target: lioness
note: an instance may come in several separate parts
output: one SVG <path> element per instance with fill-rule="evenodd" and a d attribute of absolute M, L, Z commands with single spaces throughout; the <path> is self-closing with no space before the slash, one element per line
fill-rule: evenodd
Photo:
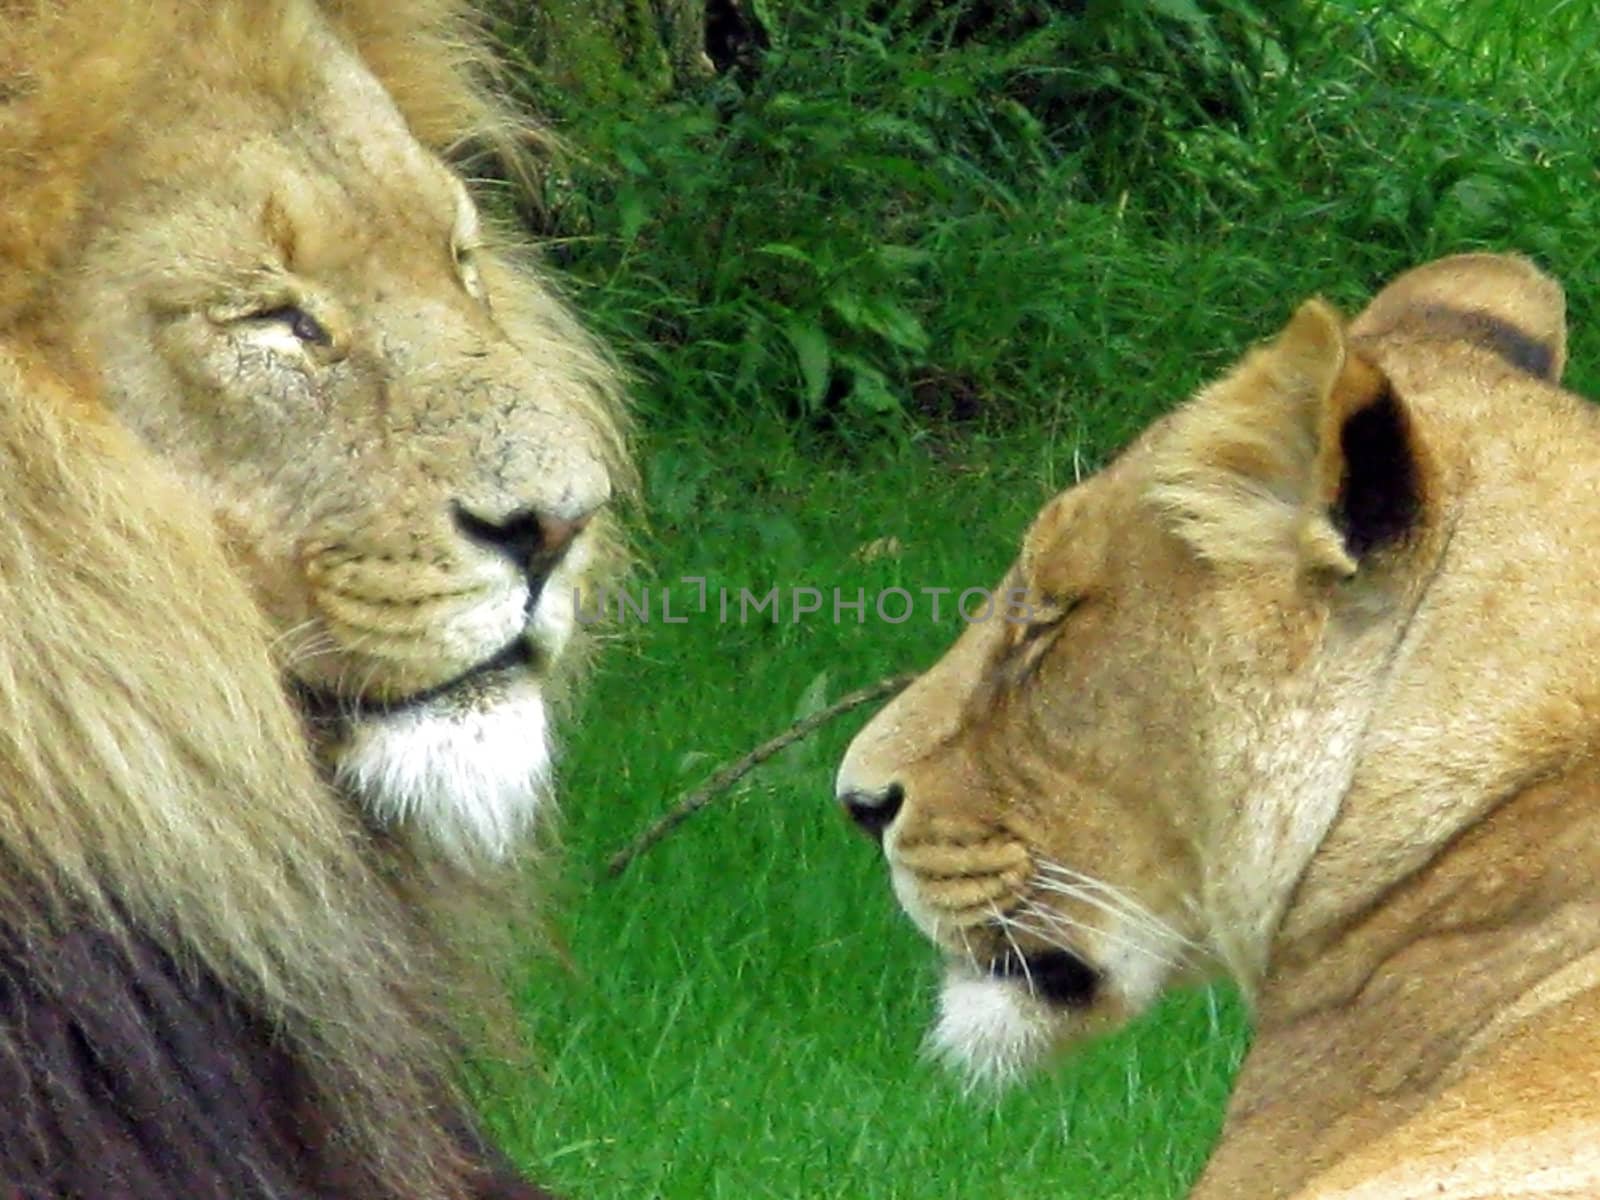
<path fill-rule="evenodd" d="M 1600 1195 L 1600 551 L 1600 422 L 1590 406 L 1556 386 L 1566 353 L 1562 290 L 1522 258 L 1466 254 L 1400 276 L 1348 326 L 1322 301 L 1306 302 L 1279 336 L 1141 437 L 1104 470 L 1049 502 L 1030 529 L 1004 586 L 1025 589 L 1030 619 L 971 625 L 948 654 L 859 734 L 838 773 L 838 794 L 860 825 L 881 837 L 897 897 L 948 960 L 934 1045 L 979 1077 L 1006 1076 L 1061 1044 L 1139 1013 L 1168 985 L 1226 969 L 1252 1000 L 1256 1031 L 1219 1144 L 1191 1196 L 1208 1200 Z"/>

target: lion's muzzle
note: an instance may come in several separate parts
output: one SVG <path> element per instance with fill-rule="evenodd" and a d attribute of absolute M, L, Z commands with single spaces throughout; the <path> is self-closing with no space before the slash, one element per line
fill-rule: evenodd
<path fill-rule="evenodd" d="M 410 519 L 375 520 L 328 541 L 312 543 L 302 564 L 324 651 L 293 665 L 303 706 L 312 718 L 331 775 L 380 826 L 412 828 L 457 859 L 502 858 L 513 852 L 550 789 L 554 756 L 548 703 L 552 674 L 575 628 L 570 598 L 584 584 L 605 534 L 590 527 L 611 493 L 608 479 L 572 471 L 566 487 L 529 504 L 493 504 L 494 496 L 438 503 L 424 518 L 413 505 Z"/>

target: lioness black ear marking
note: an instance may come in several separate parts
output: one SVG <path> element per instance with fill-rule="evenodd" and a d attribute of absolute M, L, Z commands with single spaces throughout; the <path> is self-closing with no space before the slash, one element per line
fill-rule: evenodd
<path fill-rule="evenodd" d="M 1453 343 L 1485 350 L 1517 369 L 1550 382 L 1559 382 L 1566 360 L 1566 305 L 1562 287 L 1530 261 L 1517 255 L 1470 253 L 1440 259 L 1408 271 L 1385 286 L 1353 323 L 1349 332 L 1359 343 L 1419 339 L 1446 345 Z"/>
<path fill-rule="evenodd" d="M 1344 467 L 1338 493 L 1329 515 L 1351 554 L 1358 560 L 1371 551 L 1399 540 L 1417 523 L 1422 507 L 1420 479 L 1410 418 L 1386 381 L 1381 392 L 1369 403 L 1349 415 L 1340 430 L 1340 446 Z"/>
<path fill-rule="evenodd" d="M 1559 370 L 1555 348 L 1496 314 L 1476 309 L 1463 309 L 1439 304 L 1419 306 L 1416 316 L 1420 327 L 1444 337 L 1463 341 L 1484 347 L 1511 365 L 1531 375 L 1552 382 L 1558 382 Z"/>

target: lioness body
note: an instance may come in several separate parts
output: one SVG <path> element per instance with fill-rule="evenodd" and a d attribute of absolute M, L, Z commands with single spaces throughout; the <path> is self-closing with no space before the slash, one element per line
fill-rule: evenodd
<path fill-rule="evenodd" d="M 1225 966 L 1251 995 L 1258 1025 L 1221 1140 L 1193 1195 L 1210 1199 L 1600 1194 L 1600 808 L 1600 612 L 1591 601 L 1600 585 L 1600 420 L 1552 382 L 1565 356 L 1560 289 L 1521 260 L 1466 255 L 1404 275 L 1346 330 L 1324 306 L 1307 305 L 1278 339 L 1147 434 L 1102 473 L 1052 502 L 1032 528 L 1009 585 L 1030 589 L 1036 617 L 1027 627 L 980 626 L 857 738 L 841 771 L 840 790 L 869 825 L 882 826 L 898 893 L 952 959 L 938 1043 L 981 1074 L 1002 1073 L 1094 1027 L 1141 1009 L 1167 983 Z"/>

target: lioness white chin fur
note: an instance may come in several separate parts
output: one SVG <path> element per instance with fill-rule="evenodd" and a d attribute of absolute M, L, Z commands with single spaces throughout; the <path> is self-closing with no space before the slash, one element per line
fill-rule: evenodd
<path fill-rule="evenodd" d="M 1348 326 L 1322 302 L 1307 302 L 1277 338 L 1143 435 L 1104 470 L 1049 502 L 1028 532 L 1005 586 L 1026 589 L 1032 620 L 978 624 L 856 738 L 838 774 L 838 793 L 860 824 L 881 837 L 897 896 L 949 962 L 935 1046 L 978 1076 L 1009 1076 L 1064 1044 L 1141 1012 L 1164 987 L 1226 970 L 1251 998 L 1256 1030 L 1219 1144 L 1191 1195 L 1209 1200 L 1600 1196 L 1600 619 L 1600 413 L 1557 385 L 1566 352 L 1562 290 L 1523 258 L 1467 254 L 1423 266 L 1394 281 Z"/>

